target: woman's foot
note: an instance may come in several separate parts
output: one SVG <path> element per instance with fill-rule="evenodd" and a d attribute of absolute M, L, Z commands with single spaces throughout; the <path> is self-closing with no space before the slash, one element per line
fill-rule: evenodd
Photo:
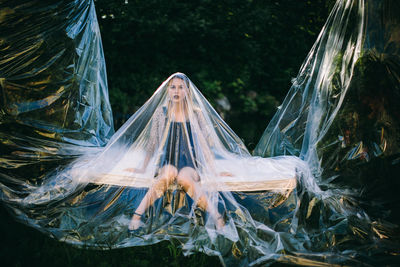
<path fill-rule="evenodd" d="M 143 226 L 144 226 L 144 224 L 141 220 L 142 214 L 139 214 L 135 212 L 129 224 L 128 228 L 130 231 L 134 231 L 138 229 Z"/>
<path fill-rule="evenodd" d="M 225 221 L 223 215 L 219 214 L 216 219 L 216 226 L 217 230 L 221 230 L 225 225 Z"/>

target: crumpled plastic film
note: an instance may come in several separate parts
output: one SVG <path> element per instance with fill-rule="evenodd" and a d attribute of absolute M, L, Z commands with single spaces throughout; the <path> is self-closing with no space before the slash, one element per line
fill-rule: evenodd
<path fill-rule="evenodd" d="M 0 130 L 1 138 L 0 195 L 2 203 L 17 220 L 31 226 L 52 237 L 74 245 L 104 249 L 154 244 L 163 240 L 178 240 L 186 255 L 198 251 L 221 257 L 221 263 L 247 265 L 262 257 L 271 260 L 281 257 L 282 244 L 281 239 L 300 248 L 293 240 L 293 236 L 277 232 L 273 228 L 288 231 L 298 208 L 296 200 L 296 176 L 302 177 L 302 171 L 285 162 L 284 157 L 273 159 L 252 158 L 242 142 L 217 115 L 210 105 L 205 108 L 211 111 L 224 145 L 234 154 L 210 152 L 222 162 L 224 155 L 243 154 L 254 167 L 253 176 L 242 167 L 247 161 L 225 162 L 219 166 L 233 168 L 245 176 L 238 179 L 215 183 L 205 177 L 209 183 L 203 186 L 210 196 L 210 200 L 221 213 L 221 219 L 213 215 L 210 209 L 203 210 L 193 205 L 197 198 L 182 190 L 181 185 L 174 184 L 165 192 L 158 192 L 159 200 L 146 211 L 147 225 L 139 235 L 132 235 L 127 231 L 131 217 L 154 179 L 146 179 L 144 184 L 134 180 L 129 174 L 112 176 L 116 160 L 125 154 L 119 153 L 118 146 L 110 150 L 115 140 L 129 141 L 148 120 L 140 121 L 131 128 L 130 134 L 120 137 L 126 127 L 113 134 L 111 109 L 108 100 L 104 60 L 93 1 L 78 1 L 72 2 L 56 1 L 41 3 L 26 1 L 17 1 L 9 3 L 1 3 L 0 27 L 2 51 L 0 64 L 1 94 L 1 119 Z M 257 178 L 257 168 L 263 173 L 270 172 L 276 176 L 263 175 L 264 182 L 242 180 L 249 177 Z M 285 157 L 296 163 L 295 167 L 303 168 L 307 179 L 307 168 L 297 157 Z M 223 219 L 225 225 L 220 229 L 215 229 L 215 223 Z M 96 162 L 104 154 L 109 162 Z M 196 151 L 198 158 L 203 154 L 199 147 Z M 290 175 L 280 180 L 277 176 L 285 176 L 287 170 Z M 243 205 L 248 205 L 251 209 L 252 216 Z M 140 117 L 141 110 L 131 118 Z M 192 138 L 200 138 L 198 131 Z M 215 190 L 219 184 L 226 187 Z M 147 114 L 151 116 L 151 109 L 146 109 Z M 96 173 L 95 166 L 101 167 Z M 114 177 L 130 179 L 110 179 Z"/>
<path fill-rule="evenodd" d="M 35 209 L 28 215 L 21 210 L 21 204 L 8 202 L 11 199 L 22 199 L 35 189 L 48 182 L 47 178 L 62 169 L 75 158 L 85 154 L 95 153 L 100 147 L 105 145 L 114 132 L 111 108 L 108 98 L 107 79 L 100 35 L 93 1 L 0 1 L 0 157 L 0 196 L 5 207 L 20 221 L 40 229 L 41 227 L 33 218 L 33 214 L 45 218 L 51 210 L 45 206 Z M 64 192 L 66 197 L 73 192 Z M 60 185 L 53 186 L 61 190 Z M 54 212 L 62 213 L 61 209 Z M 49 192 L 48 199 L 52 197 Z"/>
<path fill-rule="evenodd" d="M 93 1 L 48 1 L 44 2 L 30 1 L 0 1 L 0 8 L 0 122 L 0 164 L 2 179 L 15 186 L 29 186 L 29 184 L 40 184 L 44 175 L 56 167 L 63 165 L 72 158 L 88 151 L 90 147 L 94 148 L 105 145 L 114 132 L 111 107 L 108 98 L 107 79 L 99 29 Z"/>
<path fill-rule="evenodd" d="M 108 99 L 104 59 L 93 1 L 53 1 L 44 3 L 21 1 L 0 4 L 0 84 L 1 88 L 0 135 L 0 199 L 17 219 L 59 240 L 79 246 L 106 249 L 153 244 L 165 240 L 176 240 L 186 255 L 197 252 L 218 256 L 225 266 L 269 265 L 277 262 L 309 266 L 322 266 L 336 264 L 359 265 L 366 263 L 376 265 L 391 263 L 398 252 L 397 174 L 399 170 L 398 149 L 399 37 L 399 6 L 396 1 L 338 0 L 328 20 L 303 65 L 287 97 L 258 144 L 254 154 L 268 158 L 251 156 L 241 141 L 219 116 L 188 78 L 182 74 L 175 74 L 166 80 L 149 100 L 114 134 L 111 111 Z M 165 162 L 180 169 L 177 156 L 165 160 L 166 153 L 181 151 L 167 148 L 167 144 L 187 146 L 185 160 L 200 176 L 196 190 L 187 190 L 183 183 L 174 180 L 164 188 L 154 187 L 160 179 Z M 187 85 L 186 112 L 184 117 L 173 114 L 170 104 L 176 97 L 168 92 L 175 75 Z M 141 220 L 145 225 L 129 232 L 135 212 L 153 188 L 157 199 L 144 210 Z M 197 205 L 202 196 L 206 196 L 206 206 Z"/>
<path fill-rule="evenodd" d="M 255 150 L 255 154 L 262 156 L 295 155 L 305 160 L 310 166 L 318 184 L 325 194 L 335 196 L 330 204 L 316 194 L 307 194 L 300 199 L 302 212 L 306 213 L 303 227 L 308 228 L 307 232 L 312 229 L 330 233 L 313 237 L 312 247 L 328 247 L 343 250 L 344 244 L 354 242 L 351 246 L 353 257 L 375 265 L 393 263 L 399 252 L 399 237 L 400 209 L 398 193 L 399 185 L 400 131 L 400 49 L 400 6 L 398 1 L 353 0 L 337 2 L 327 22 L 310 52 L 284 101 L 267 127 Z M 346 216 L 333 210 L 341 203 L 349 201 L 357 210 L 346 209 Z M 331 209 L 330 218 L 323 214 L 327 209 Z M 334 221 L 340 217 L 348 217 L 344 220 Z M 343 231 L 346 227 L 350 232 Z"/>
<path fill-rule="evenodd" d="M 8 1 L 2 3 L 0 24 L 1 30 L 1 44 L 0 83 L 2 92 L 1 121 L 9 136 L 13 138 L 11 122 L 25 128 L 24 137 L 40 139 L 42 137 L 48 141 L 69 143 L 81 146 L 101 146 L 107 143 L 108 138 L 113 134 L 112 115 L 108 97 L 108 92 L 104 58 L 98 24 L 94 7 L 92 1 L 81 1 L 74 3 L 69 3 L 65 1 L 55 1 L 39 3 L 32 1 Z"/>

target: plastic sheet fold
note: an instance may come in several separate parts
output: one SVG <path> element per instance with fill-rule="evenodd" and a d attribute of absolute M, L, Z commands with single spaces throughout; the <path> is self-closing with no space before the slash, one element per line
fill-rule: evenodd
<path fill-rule="evenodd" d="M 41 185 L 50 172 L 65 165 L 74 158 L 105 145 L 114 132 L 111 108 L 108 98 L 107 78 L 100 34 L 93 2 L 89 1 L 70 2 L 66 1 L 0 1 L 0 102 L 0 148 L 1 154 L 0 163 L 2 184 L 22 190 Z"/>
<path fill-rule="evenodd" d="M 400 23 L 399 19 L 400 7 L 396 1 L 338 1 L 333 9 L 327 22 L 310 52 L 284 101 L 266 129 L 255 150 L 255 154 L 261 156 L 295 155 L 305 160 L 309 165 L 318 184 L 325 194 L 336 194 L 340 201 L 350 201 L 351 206 L 360 208 L 340 212 L 336 211 L 327 218 L 323 213 L 328 206 L 326 201 L 316 196 L 309 202 L 303 196 L 302 205 L 319 221 L 315 226 L 322 231 L 329 230 L 329 234 L 322 239 L 316 239 L 313 246 L 321 246 L 338 247 L 342 251 L 345 238 L 352 243 L 353 257 L 374 265 L 392 264 L 399 260 L 387 255 L 398 255 L 399 218 L 399 199 L 397 191 L 399 184 L 399 107 L 400 70 L 399 37 Z M 348 216 L 345 224 L 334 221 L 344 215 Z M 343 232 L 344 224 L 351 232 Z"/>

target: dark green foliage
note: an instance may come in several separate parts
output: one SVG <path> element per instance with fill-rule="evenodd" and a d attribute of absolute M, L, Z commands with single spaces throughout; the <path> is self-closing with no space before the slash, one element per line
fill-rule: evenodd
<path fill-rule="evenodd" d="M 115 118 L 116 129 L 148 99 L 161 82 L 171 74 L 178 71 L 186 73 L 239 136 L 243 138 L 250 149 L 256 143 L 290 86 L 290 80 L 295 77 L 300 66 L 326 19 L 328 12 L 325 1 L 214 1 L 210 0 L 202 1 L 126 1 L 95 1 L 102 35 L 108 73 L 110 98 Z M 226 97 L 232 107 L 228 110 L 217 104 L 217 100 Z"/>

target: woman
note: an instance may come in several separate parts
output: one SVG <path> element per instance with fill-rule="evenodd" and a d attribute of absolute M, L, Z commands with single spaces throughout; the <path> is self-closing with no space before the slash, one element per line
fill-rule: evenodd
<path fill-rule="evenodd" d="M 216 221 L 217 228 L 221 228 L 224 224 L 222 216 L 215 207 L 209 204 L 206 196 L 199 187 L 200 176 L 196 169 L 199 167 L 197 162 L 191 123 L 190 118 L 190 113 L 193 112 L 195 118 L 199 121 L 204 120 L 201 113 L 195 108 L 190 106 L 192 101 L 189 91 L 189 79 L 183 74 L 175 74 L 169 80 L 167 84 L 168 98 L 167 105 L 157 109 L 155 115 L 156 119 L 152 128 L 151 132 L 155 132 L 163 121 L 167 126 L 163 133 L 166 137 L 162 144 L 162 152 L 159 161 L 156 182 L 151 186 L 133 215 L 129 225 L 129 230 L 136 230 L 142 225 L 141 218 L 143 214 L 155 200 L 162 196 L 170 185 L 175 182 L 196 201 L 196 205 L 203 210 L 207 210 Z M 141 169 L 130 168 L 124 169 L 133 173 L 143 173 L 147 167 L 152 152 L 154 152 L 156 143 L 154 143 L 147 152 L 146 158 Z M 225 176 L 232 175 L 227 172 L 221 172 L 220 175 Z M 159 136 L 158 145 L 163 137 Z"/>
<path fill-rule="evenodd" d="M 231 130 L 191 81 L 183 73 L 175 73 L 162 83 L 152 96 L 121 128 L 114 136 L 97 162 L 106 162 L 105 169 L 96 167 L 96 171 L 108 174 L 112 173 L 116 175 L 107 175 L 99 183 L 122 185 L 133 188 L 135 193 L 132 202 L 133 215 L 130 219 L 128 229 L 134 232 L 143 226 L 151 233 L 160 227 L 167 232 L 166 227 L 175 225 L 174 218 L 185 218 L 179 221 L 179 228 L 199 209 L 208 213 L 204 221 L 207 231 L 214 229 L 219 230 L 229 227 L 234 228 L 234 220 L 241 220 L 247 216 L 242 216 L 246 211 L 239 204 L 231 192 L 236 191 L 246 191 L 269 190 L 268 181 L 283 181 L 282 190 L 292 190 L 296 169 L 301 163 L 294 157 L 267 159 L 251 156 L 241 139 Z M 175 186 L 180 187 L 187 194 L 184 201 L 173 199 L 166 191 Z M 112 182 L 114 176 L 127 177 L 125 181 Z M 172 217 L 172 221 L 165 222 L 165 213 Z M 148 219 L 145 224 L 141 221 L 144 217 Z M 185 206 L 186 212 L 179 208 Z M 118 175 L 118 170 L 125 172 Z M 106 168 L 113 165 L 112 169 Z"/>

